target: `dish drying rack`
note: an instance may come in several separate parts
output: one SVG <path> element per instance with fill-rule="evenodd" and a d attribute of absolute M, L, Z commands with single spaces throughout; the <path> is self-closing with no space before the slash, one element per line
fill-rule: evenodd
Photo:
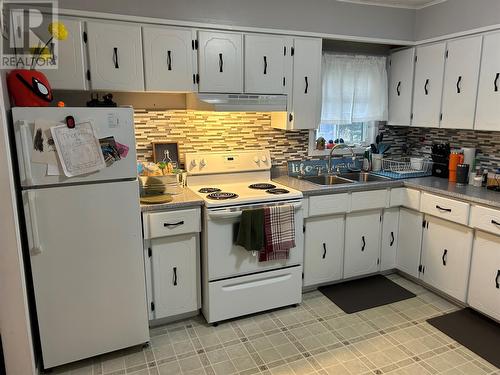
<path fill-rule="evenodd" d="M 432 169 L 433 161 L 424 159 L 416 161 L 412 163 L 409 157 L 398 160 L 388 159 L 382 159 L 382 170 L 371 172 L 381 176 L 388 177 L 395 179 L 401 179 L 423 177 L 432 176 Z M 421 168 L 419 167 L 421 162 Z"/>

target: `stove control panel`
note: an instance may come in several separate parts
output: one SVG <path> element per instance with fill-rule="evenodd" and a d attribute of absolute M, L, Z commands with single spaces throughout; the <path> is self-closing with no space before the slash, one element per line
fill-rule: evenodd
<path fill-rule="evenodd" d="M 188 174 L 195 175 L 211 174 L 229 172 L 243 172 L 265 170 L 270 170 L 271 166 L 271 159 L 269 150 L 254 150 L 250 151 L 239 151 L 196 153 L 186 153 L 186 163 Z"/>

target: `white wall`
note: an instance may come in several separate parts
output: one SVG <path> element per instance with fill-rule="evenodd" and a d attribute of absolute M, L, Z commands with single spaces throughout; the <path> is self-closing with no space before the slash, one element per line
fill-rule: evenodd
<path fill-rule="evenodd" d="M 365 37 L 414 41 L 415 10 L 372 6 L 341 2 L 334 0 L 149 0 L 145 1 L 129 0 L 59 0 L 59 8 L 73 9 L 177 20 L 250 27 L 259 27 Z"/>
<path fill-rule="evenodd" d="M 0 328 L 7 375 L 27 375 L 36 373 L 27 300 L 23 260 L 21 250 L 20 236 L 17 224 L 17 212 L 16 208 L 14 186 L 7 131 L 6 113 L 4 103 L 4 88 L 0 86 L 0 200 Z"/>
<path fill-rule="evenodd" d="M 488 26 L 500 24 L 500 0 L 449 0 L 442 3 L 419 10 L 416 13 L 415 37 L 417 41 L 433 38 L 441 36 Z"/>

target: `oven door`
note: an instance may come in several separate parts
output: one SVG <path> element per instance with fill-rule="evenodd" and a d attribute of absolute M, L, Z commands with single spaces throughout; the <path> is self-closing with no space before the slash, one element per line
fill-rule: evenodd
<path fill-rule="evenodd" d="M 303 229 L 303 223 L 302 200 L 284 201 L 271 205 L 290 204 L 295 207 L 295 237 L 296 247 L 290 250 L 289 259 L 259 262 L 257 254 L 235 244 L 242 210 L 246 208 L 259 208 L 269 206 L 268 204 L 242 206 L 219 209 L 206 209 L 204 213 L 205 229 L 203 249 L 203 257 L 205 272 L 207 272 L 209 281 L 214 281 L 224 278 L 244 275 L 288 266 L 301 265 L 303 261 L 303 244 L 304 240 Z"/>

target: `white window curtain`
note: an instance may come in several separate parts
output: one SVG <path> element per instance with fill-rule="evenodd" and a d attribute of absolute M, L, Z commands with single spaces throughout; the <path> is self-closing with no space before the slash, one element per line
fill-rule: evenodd
<path fill-rule="evenodd" d="M 349 124 L 357 122 L 382 121 L 387 121 L 388 85 L 387 81 L 386 58 L 375 56 L 353 56 L 324 53 L 322 63 L 322 108 L 321 123 L 328 124 Z"/>

